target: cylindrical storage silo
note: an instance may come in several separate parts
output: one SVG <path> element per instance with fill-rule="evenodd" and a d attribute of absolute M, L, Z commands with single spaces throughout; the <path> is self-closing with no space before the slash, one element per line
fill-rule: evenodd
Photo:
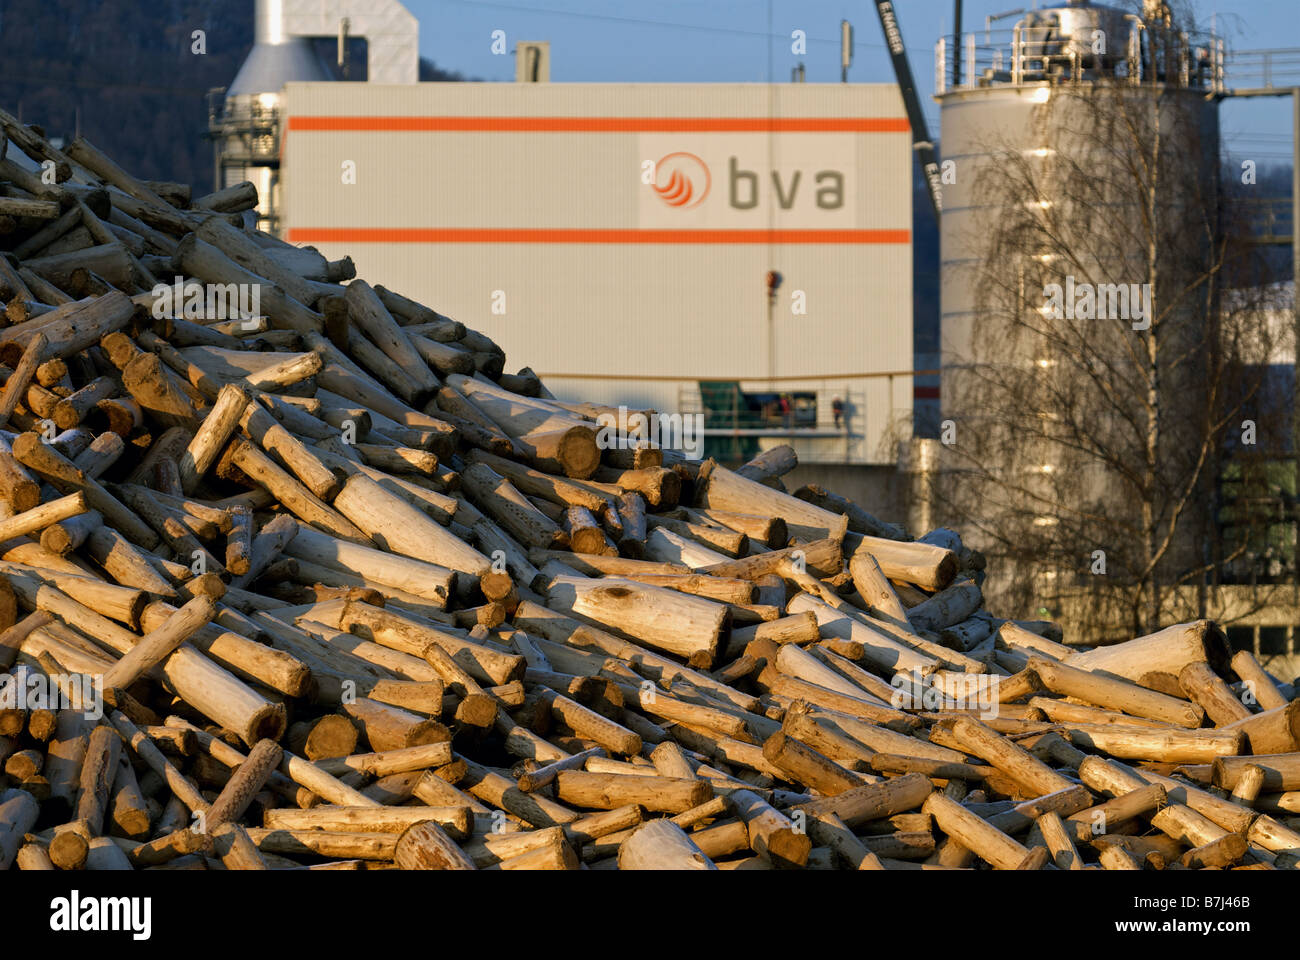
<path fill-rule="evenodd" d="M 1182 500 L 1181 530 L 1195 529 L 1209 499 L 1196 495 L 1207 478 L 1196 458 L 1197 412 L 1177 407 L 1179 396 L 1195 387 L 1198 359 L 1209 347 L 1206 304 L 1188 296 L 1192 268 L 1212 256 L 1217 229 L 1218 106 L 1207 94 L 1218 80 L 1213 44 L 1199 47 L 1172 26 L 1095 4 L 1073 3 L 1027 14 L 1016 23 L 1006 47 L 977 49 L 966 85 L 941 90 L 941 155 L 946 175 L 941 229 L 942 477 L 935 483 L 939 522 L 959 523 L 973 545 L 990 555 L 988 589 L 1028 615 L 1057 612 L 1052 599 L 1096 568 L 1127 577 L 1152 562 L 1171 568 L 1190 564 L 1200 546 L 1192 536 L 1152 545 L 1150 508 L 1165 502 L 1137 474 L 1187 475 L 1198 488 Z"/>

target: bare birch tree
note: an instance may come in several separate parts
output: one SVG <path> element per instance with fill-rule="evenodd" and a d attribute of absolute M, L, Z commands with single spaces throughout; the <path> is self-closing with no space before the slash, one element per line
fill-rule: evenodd
<path fill-rule="evenodd" d="M 1226 448 L 1245 420 L 1254 420 L 1257 444 L 1284 443 L 1284 428 L 1264 401 L 1271 338 L 1260 318 L 1277 295 L 1218 187 L 1217 131 L 1202 98 L 1181 90 L 1099 81 L 1055 86 L 1035 115 L 1042 148 L 990 142 L 973 191 L 982 209 L 975 310 L 964 355 L 948 359 L 945 406 L 956 425 L 956 442 L 943 447 L 943 472 L 936 487 L 942 514 L 990 557 L 988 592 L 1001 598 L 1004 608 L 1058 615 L 1068 606 L 1111 634 L 1148 632 L 1161 622 L 1204 615 L 1204 589 L 1243 546 L 1225 545 L 1216 535 L 1215 496 Z"/>

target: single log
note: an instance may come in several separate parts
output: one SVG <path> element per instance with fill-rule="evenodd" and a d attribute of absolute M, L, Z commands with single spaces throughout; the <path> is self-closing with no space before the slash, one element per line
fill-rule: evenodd
<path fill-rule="evenodd" d="M 46 849 L 37 843 L 25 843 L 18 851 L 14 862 L 19 870 L 48 870 L 52 871 L 56 869 Z"/>
<path fill-rule="evenodd" d="M 262 856 L 258 846 L 244 827 L 235 823 L 225 822 L 218 826 L 212 831 L 213 849 L 227 870 L 269 870 L 269 866 Z"/>
<path fill-rule="evenodd" d="M 681 827 L 669 820 L 660 819 L 650 821 L 635 829 L 618 848 L 618 869 L 623 870 L 717 870 L 716 864 L 697 846 Z"/>
<path fill-rule="evenodd" d="M 423 512 L 385 490 L 367 477 L 357 474 L 349 477 L 334 501 L 334 507 L 374 541 L 389 551 L 462 573 L 476 579 L 491 568 L 491 562 L 476 550 L 463 542 L 447 529 L 429 519 Z"/>
<path fill-rule="evenodd" d="M 545 429 L 528 432 L 515 438 L 514 445 L 534 467 L 545 472 L 578 479 L 587 479 L 596 474 L 600 466 L 600 451 L 595 430 L 585 425 L 573 425 L 555 429 Z M 624 471 L 643 476 L 645 471 Z M 657 479 L 663 480 L 662 474 L 657 474 Z"/>
<path fill-rule="evenodd" d="M 1232 790 L 1244 772 L 1251 766 L 1259 767 L 1263 773 L 1262 788 L 1271 792 L 1300 790 L 1300 752 L 1283 754 L 1242 756 L 1221 756 L 1213 759 L 1212 778 L 1214 785 L 1226 790 Z"/>
<path fill-rule="evenodd" d="M 436 721 L 414 714 L 400 708 L 364 697 L 358 697 L 353 702 L 342 704 L 342 710 L 356 723 L 374 751 L 385 751 L 450 740 L 450 733 L 446 727 Z"/>
<path fill-rule="evenodd" d="M 1184 667 L 1178 675 L 1180 686 L 1188 697 L 1203 708 L 1215 725 L 1222 726 L 1250 717 L 1251 713 L 1207 663 L 1196 660 Z"/>
<path fill-rule="evenodd" d="M 771 763 L 788 774 L 794 781 L 808 786 L 827 796 L 833 796 L 862 785 L 862 779 L 806 744 L 779 731 L 770 736 L 763 744 L 763 756 Z"/>
<path fill-rule="evenodd" d="M 1070 666 L 1080 670 L 1099 672 L 1137 682 L 1147 673 L 1164 673 L 1176 678 L 1188 663 L 1206 661 L 1213 651 L 1216 659 L 1226 660 L 1226 642 L 1221 631 L 1209 621 L 1202 620 L 1171 626 L 1150 635 L 1121 643 L 1076 653 L 1070 659 Z"/>
<path fill-rule="evenodd" d="M 225 557 L 225 566 L 232 574 L 239 575 L 247 574 L 251 568 L 253 535 L 253 513 L 247 506 L 239 505 L 228 511 L 227 543 Z"/>
<path fill-rule="evenodd" d="M 922 811 L 932 816 L 938 828 L 958 843 L 998 869 L 1007 870 L 1017 869 L 1029 854 L 1029 850 L 1021 844 L 972 812 L 937 791 L 929 796 L 922 807 Z"/>
<path fill-rule="evenodd" d="M 1251 753 L 1261 754 L 1285 753 L 1300 750 L 1300 698 L 1283 705 L 1232 723 L 1219 729 L 1226 731 L 1238 731 L 1245 734 Z"/>
<path fill-rule="evenodd" d="M 1117 758 L 1146 760 L 1170 763 L 1211 763 L 1218 757 L 1238 755 L 1247 741 L 1240 731 L 1162 729 L 1114 724 L 1093 725 L 1069 723 L 1063 733 L 1077 746 L 1100 751 Z"/>
<path fill-rule="evenodd" d="M 568 538 L 571 548 L 575 553 L 617 556 L 617 549 L 609 540 L 599 522 L 585 507 L 571 506 L 564 511 L 563 529 Z"/>
<path fill-rule="evenodd" d="M 159 573 L 151 559 L 117 531 L 103 524 L 102 520 L 87 533 L 84 545 L 87 554 L 104 568 L 109 575 L 120 584 L 162 596 L 174 596 L 176 592 L 170 581 Z"/>
<path fill-rule="evenodd" d="M 531 849 L 488 865 L 488 869 L 513 870 L 579 870 L 579 861 L 563 830 L 557 827 L 532 832 L 540 835 L 537 844 Z"/>
<path fill-rule="evenodd" d="M 0 343 L 14 342 L 23 347 L 39 333 L 46 337 L 48 344 L 44 352 L 45 359 L 70 357 L 95 345 L 107 334 L 124 328 L 130 321 L 135 308 L 129 297 L 117 290 L 103 296 L 66 303 L 53 311 L 26 323 L 0 331 Z"/>
<path fill-rule="evenodd" d="M 255 796 L 262 788 L 281 763 L 283 756 L 280 746 L 272 740 L 263 740 L 255 744 L 244 762 L 237 767 L 208 811 L 206 823 L 210 831 L 222 824 L 239 820 Z"/>
<path fill-rule="evenodd" d="M 827 491 L 815 484 L 808 484 L 795 490 L 792 495 L 829 511 L 847 515 L 850 531 L 880 538 L 902 541 L 907 538 L 903 529 L 897 525 L 879 520 L 849 500 L 839 495 Z"/>
<path fill-rule="evenodd" d="M 1254 698 L 1265 711 L 1273 710 L 1287 705 L 1287 701 L 1278 690 L 1273 680 L 1258 663 L 1251 652 L 1245 650 L 1237 652 L 1232 658 L 1230 665 L 1251 692 Z"/>
<path fill-rule="evenodd" d="M 907 611 L 907 619 L 916 630 L 938 631 L 962 622 L 974 614 L 983 602 L 981 590 L 973 580 L 966 579 L 952 583 L 926 600 Z"/>
<path fill-rule="evenodd" d="M 966 751 L 995 766 L 1031 794 L 1036 796 L 1070 789 L 1073 785 L 1071 781 L 1055 771 L 1007 738 L 999 734 L 975 718 L 960 718 L 952 723 L 952 732 Z"/>
<path fill-rule="evenodd" d="M 578 577 L 558 577 L 551 581 L 548 592 L 548 603 L 553 609 L 594 621 L 651 646 L 709 666 L 718 654 L 727 618 L 727 607 L 699 597 L 618 578 L 595 580 Z"/>
<path fill-rule="evenodd" d="M 1029 660 L 1029 667 L 1039 678 L 1045 687 L 1053 692 L 1138 716 L 1170 723 L 1183 727 L 1194 728 L 1200 725 L 1205 713 L 1200 707 L 1106 675 L 1036 657 Z"/>
<path fill-rule="evenodd" d="M 110 814 L 114 833 L 134 840 L 141 840 L 149 834 L 150 818 L 148 805 L 139 785 L 135 772 L 127 756 L 123 755 L 119 757 L 116 777 L 112 787 Z"/>
<path fill-rule="evenodd" d="M 314 761 L 330 757 L 345 757 L 355 752 L 358 736 L 358 729 L 347 717 L 337 714 L 328 714 L 315 720 L 296 723 L 289 728 L 287 744 L 292 751 Z"/>
<path fill-rule="evenodd" d="M 0 394 L 0 424 L 6 423 L 14 412 L 32 380 L 37 368 L 43 360 L 48 341 L 43 333 L 37 332 L 33 338 L 26 344 L 21 357 L 13 373 L 9 375 Z"/>
<path fill-rule="evenodd" d="M 752 791 L 748 790 L 738 790 L 731 793 L 730 798 L 737 815 L 747 826 L 750 849 L 776 866 L 802 867 L 806 864 L 812 847 L 812 839 L 802 830 L 797 828 L 793 822 Z"/>
<path fill-rule="evenodd" d="M 397 842 L 394 859 L 400 869 L 417 870 L 472 870 L 477 869 L 473 863 L 435 821 L 425 821 L 414 825 L 404 832 Z"/>
<path fill-rule="evenodd" d="M 1177 862 L 1186 869 L 1222 869 L 1238 862 L 1245 856 L 1248 849 L 1248 840 L 1237 834 L 1228 834 L 1218 839 L 1187 851 Z"/>
<path fill-rule="evenodd" d="M 713 790 L 709 784 L 700 780 L 678 780 L 658 776 L 591 773 L 585 771 L 565 770 L 558 773 L 555 780 L 556 796 L 562 801 L 582 808 L 611 810 L 635 802 L 647 810 L 677 814 L 700 805 L 713 797 Z"/>
<path fill-rule="evenodd" d="M 1252 763 L 1241 770 L 1233 787 L 1231 796 L 1233 801 L 1245 807 L 1254 807 L 1265 781 L 1265 773 L 1262 767 Z"/>
<path fill-rule="evenodd" d="M 77 804 L 76 819 L 85 821 L 91 836 L 102 834 L 110 799 L 110 789 L 117 773 L 121 742 L 116 732 L 108 725 L 99 725 L 91 733 L 81 773 L 80 788 Z"/>
<path fill-rule="evenodd" d="M 79 491 L 69 495 L 37 506 L 4 520 L 0 520 L 0 542 L 27 535 L 86 512 L 87 508 L 87 498 L 84 492 Z"/>
<path fill-rule="evenodd" d="M 849 562 L 849 569 L 856 589 L 867 610 L 875 617 L 910 631 L 913 627 L 908 614 L 889 579 L 884 573 L 874 555 L 864 547 L 858 547 Z"/>
<path fill-rule="evenodd" d="M 40 814 L 40 805 L 30 793 L 20 789 L 7 789 L 0 792 L 0 871 L 8 870 L 15 860 L 24 842 L 24 838 L 34 827 Z"/>
<path fill-rule="evenodd" d="M 553 690 L 541 688 L 536 691 L 542 702 L 547 705 L 555 718 L 562 721 L 578 734 L 595 742 L 616 754 L 631 756 L 639 754 L 642 748 L 642 739 L 637 733 Z"/>
<path fill-rule="evenodd" d="M 57 832 L 49 844 L 49 855 L 56 868 L 62 870 L 81 870 L 85 868 L 89 852 L 89 841 L 79 833 L 76 825 L 69 825 L 69 827 Z"/>
<path fill-rule="evenodd" d="M 735 512 L 780 517 L 785 520 L 790 535 L 809 540 L 830 539 L 841 543 L 848 526 L 848 519 L 772 489 L 729 470 L 710 459 L 700 469 L 696 489 L 696 506 Z"/>
<path fill-rule="evenodd" d="M 0 436 L 0 495 L 3 495 L 15 512 L 20 513 L 36 506 L 42 501 L 39 486 L 13 455 L 11 447 L 7 440 Z"/>
<path fill-rule="evenodd" d="M 1084 870 L 1083 861 L 1075 847 L 1073 837 L 1056 811 L 1048 811 L 1040 816 L 1035 822 L 1051 855 L 1051 862 L 1060 870 Z"/>
<path fill-rule="evenodd" d="M 824 813 L 834 813 L 848 825 L 854 827 L 871 820 L 876 820 L 920 807 L 926 800 L 932 789 L 929 779 L 917 772 L 877 783 L 865 784 L 829 798 L 814 800 L 799 804 L 794 808 L 803 810 L 810 816 L 818 816 Z"/>
<path fill-rule="evenodd" d="M 147 634 L 104 675 L 103 682 L 106 691 L 124 690 L 138 678 L 166 658 L 200 628 L 216 615 L 216 604 L 206 597 L 199 596 L 187 602 L 167 618 L 163 624 Z"/>

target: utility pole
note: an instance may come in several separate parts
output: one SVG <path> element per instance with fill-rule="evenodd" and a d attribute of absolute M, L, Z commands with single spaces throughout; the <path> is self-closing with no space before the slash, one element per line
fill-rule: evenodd
<path fill-rule="evenodd" d="M 851 24 L 846 20 L 841 20 L 841 83 L 847 83 L 848 70 L 852 60 L 852 36 L 853 32 Z"/>
<path fill-rule="evenodd" d="M 953 88 L 960 88 L 962 77 L 962 0 L 954 0 L 954 36 L 953 51 L 952 84 Z"/>

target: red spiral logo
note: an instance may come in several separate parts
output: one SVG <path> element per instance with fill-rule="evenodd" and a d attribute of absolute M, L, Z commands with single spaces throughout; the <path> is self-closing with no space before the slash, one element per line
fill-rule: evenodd
<path fill-rule="evenodd" d="M 663 156 L 656 165 L 656 180 L 652 187 L 667 206 L 683 209 L 688 209 L 696 206 L 705 199 L 711 187 L 711 175 L 707 165 L 696 155 L 685 152 L 676 152 Z"/>

